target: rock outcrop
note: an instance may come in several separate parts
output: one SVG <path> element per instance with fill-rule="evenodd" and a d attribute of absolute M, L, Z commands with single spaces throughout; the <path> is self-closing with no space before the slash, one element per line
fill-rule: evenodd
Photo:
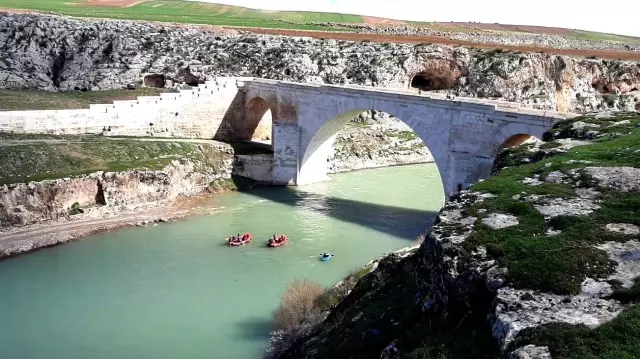
<path fill-rule="evenodd" d="M 448 25 L 440 26 L 441 29 L 436 30 L 427 26 L 396 25 L 378 26 L 361 23 L 334 23 L 330 22 L 318 23 L 307 23 L 313 25 L 331 27 L 338 27 L 355 29 L 363 33 L 383 35 L 420 36 L 435 36 L 477 43 L 487 44 L 540 47 L 560 49 L 574 49 L 616 51 L 631 51 L 640 52 L 640 45 L 630 37 L 626 38 L 626 42 L 621 41 L 584 39 L 574 36 L 529 33 L 522 31 L 491 31 L 479 29 L 472 24 L 458 25 L 451 25 L 452 30 L 456 27 L 462 31 L 446 31 Z M 621 35 L 620 40 L 625 39 Z"/>
<path fill-rule="evenodd" d="M 450 46 L 371 43 L 255 35 L 219 33 L 195 27 L 108 20 L 79 20 L 49 15 L 0 13 L 0 88 L 34 88 L 55 91 L 80 90 L 98 90 L 141 86 L 146 75 L 163 81 L 150 81 L 168 86 L 178 83 L 197 83 L 216 76 L 251 76 L 300 82 L 320 82 L 334 84 L 354 84 L 408 89 L 412 84 L 425 90 L 445 91 L 462 96 L 498 98 L 520 102 L 532 108 L 579 112 L 606 109 L 634 110 L 640 96 L 640 67 L 637 63 L 591 59 L 579 59 L 536 53 L 518 53 L 476 50 Z"/>
<path fill-rule="evenodd" d="M 278 358 L 473 358 L 587 358 L 613 352 L 615 357 L 635 357 L 640 329 L 640 263 L 638 230 L 640 223 L 637 207 L 640 196 L 636 171 L 640 163 L 637 145 L 640 134 L 640 115 L 620 114 L 616 117 L 584 117 L 560 123 L 545 136 L 546 142 L 532 142 L 505 151 L 497 160 L 495 176 L 453 196 L 442 210 L 417 252 L 402 258 L 392 254 L 380 261 L 377 268 L 359 280 L 349 295 L 333 308 L 324 321 L 281 353 Z M 568 149 L 557 143 L 559 137 L 566 139 L 577 121 L 598 126 L 601 132 L 578 148 Z M 534 185 L 522 180 L 535 175 L 540 183 Z"/>
<path fill-rule="evenodd" d="M 328 160 L 328 169 L 329 173 L 345 172 L 362 169 L 411 164 L 433 162 L 433 157 L 422 141 L 411 128 L 396 118 L 386 113 L 373 110 L 365 112 L 357 117 L 338 133 Z"/>
<path fill-rule="evenodd" d="M 205 167 L 186 158 L 176 159 L 160 170 L 129 170 L 117 172 L 98 172 L 77 177 L 0 186 L 0 227 L 23 226 L 53 220 L 62 219 L 81 214 L 85 216 L 98 217 L 106 213 L 131 211 L 141 205 L 166 203 L 180 196 L 190 196 L 207 190 L 213 181 L 231 178 L 233 155 L 227 153 L 222 168 Z"/>

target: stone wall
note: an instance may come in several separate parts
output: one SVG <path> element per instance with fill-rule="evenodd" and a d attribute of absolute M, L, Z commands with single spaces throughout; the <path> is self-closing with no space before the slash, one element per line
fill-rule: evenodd
<path fill-rule="evenodd" d="M 219 138 L 225 140 L 235 139 L 235 131 L 233 118 L 242 118 L 244 111 L 242 93 L 238 93 L 237 78 L 219 78 L 195 88 L 174 93 L 163 93 L 159 96 L 142 96 L 130 101 L 116 101 L 112 104 L 104 104 L 90 105 L 90 109 L 31 111 L 12 111 L 0 112 L 0 132 L 62 134 L 103 134 L 109 136 L 146 136 L 192 138 Z"/>

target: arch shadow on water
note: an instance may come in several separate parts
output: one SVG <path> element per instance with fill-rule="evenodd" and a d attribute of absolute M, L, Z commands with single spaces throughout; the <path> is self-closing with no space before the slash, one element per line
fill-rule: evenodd
<path fill-rule="evenodd" d="M 252 318 L 254 319 L 249 319 L 238 322 L 237 324 L 239 328 L 239 339 L 247 340 L 262 341 L 268 341 L 270 336 L 269 334 L 273 328 L 273 323 L 271 320 L 264 318 Z"/>
<path fill-rule="evenodd" d="M 431 226 L 438 212 L 432 211 L 377 204 L 341 198 L 314 193 L 288 187 L 259 187 L 243 191 L 244 193 L 274 202 L 296 207 L 311 209 L 334 219 L 355 224 L 404 239 L 415 240 L 416 236 Z"/>

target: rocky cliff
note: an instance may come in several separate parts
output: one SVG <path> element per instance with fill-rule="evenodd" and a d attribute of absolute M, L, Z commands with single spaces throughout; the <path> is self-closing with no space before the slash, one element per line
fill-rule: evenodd
<path fill-rule="evenodd" d="M 532 33 L 523 31 L 493 30 L 486 30 L 471 23 L 467 24 L 456 24 L 436 25 L 432 28 L 428 26 L 394 25 L 375 25 L 363 23 L 339 23 L 325 22 L 323 23 L 307 23 L 311 25 L 323 26 L 331 28 L 349 28 L 364 33 L 384 35 L 423 36 L 430 36 L 441 37 L 477 43 L 503 45 L 541 47 L 560 49 L 575 49 L 617 51 L 627 51 L 640 52 L 640 46 L 636 38 L 621 36 L 611 36 L 613 40 L 589 39 L 589 34 L 583 34 L 583 38 L 578 37 L 576 32 L 573 36 Z"/>
<path fill-rule="evenodd" d="M 422 141 L 411 128 L 398 119 L 386 113 L 373 110 L 362 113 L 358 116 L 343 129 L 338 132 L 330 154 L 328 158 L 328 172 L 333 173 L 344 172 L 362 169 L 400 165 L 433 162 L 433 157 Z"/>
<path fill-rule="evenodd" d="M 233 153 L 231 149 L 224 151 L 217 147 L 202 144 L 196 146 L 202 154 L 199 158 L 191 157 L 175 158 L 159 170 L 143 168 L 111 172 L 96 172 L 88 175 L 72 176 L 66 178 L 25 183 L 6 184 L 0 187 L 0 227 L 22 226 L 59 219 L 69 219 L 70 216 L 91 217 L 95 218 L 107 214 L 131 211 L 142 205 L 168 203 L 180 196 L 189 196 L 205 191 L 216 181 L 230 178 L 233 161 Z M 216 164 L 212 165 L 204 152 L 216 152 Z"/>
<path fill-rule="evenodd" d="M 95 90 L 139 86 L 143 83 L 155 86 L 169 86 L 175 82 L 196 83 L 215 76 L 251 76 L 302 82 L 321 82 L 335 84 L 354 84 L 401 88 L 416 87 L 426 91 L 445 91 L 464 96 L 501 98 L 535 108 L 565 111 L 587 111 L 603 109 L 635 109 L 640 98 L 640 65 L 636 63 L 593 59 L 576 59 L 539 53 L 513 53 L 434 45 L 414 45 L 355 42 L 223 33 L 209 29 L 136 22 L 101 20 L 79 20 L 47 15 L 0 13 L 0 88 L 35 88 L 51 90 Z"/>
<path fill-rule="evenodd" d="M 559 124 L 545 135 L 545 140 L 504 151 L 498 159 L 494 176 L 451 198 L 443 209 L 417 252 L 409 256 L 393 254 L 379 262 L 377 268 L 360 279 L 350 293 L 327 314 L 326 319 L 276 356 L 282 358 L 432 358 L 456 359 L 477 358 L 549 359 L 572 358 L 635 358 L 639 356 L 640 316 L 640 215 L 640 116 L 620 113 L 616 117 L 594 116 L 577 118 Z M 278 332 L 279 338 L 292 339 Z"/>

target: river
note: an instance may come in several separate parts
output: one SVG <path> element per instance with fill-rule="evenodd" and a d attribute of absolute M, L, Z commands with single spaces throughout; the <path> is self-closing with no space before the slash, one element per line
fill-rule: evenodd
<path fill-rule="evenodd" d="M 147 228 L 128 228 L 92 236 L 86 239 L 0 261 L 0 309 L 3 315 L 0 330 L 0 356 L 4 359 L 28 359 L 223 358 L 246 359 L 260 358 L 267 345 L 271 311 L 277 306 L 281 292 L 295 278 L 310 278 L 326 285 L 332 285 L 353 269 L 384 253 L 410 245 L 432 220 L 444 201 L 441 181 L 434 163 L 369 170 L 333 175 L 333 181 L 295 188 L 267 188 L 216 195 L 210 202 L 216 213 Z M 252 232 L 255 241 L 245 247 L 227 248 L 223 240 L 229 233 Z M 263 246 L 273 232 L 285 232 L 292 240 L 287 246 L 274 249 Z M 337 255 L 328 262 L 320 262 L 317 254 L 330 250 Z"/>

